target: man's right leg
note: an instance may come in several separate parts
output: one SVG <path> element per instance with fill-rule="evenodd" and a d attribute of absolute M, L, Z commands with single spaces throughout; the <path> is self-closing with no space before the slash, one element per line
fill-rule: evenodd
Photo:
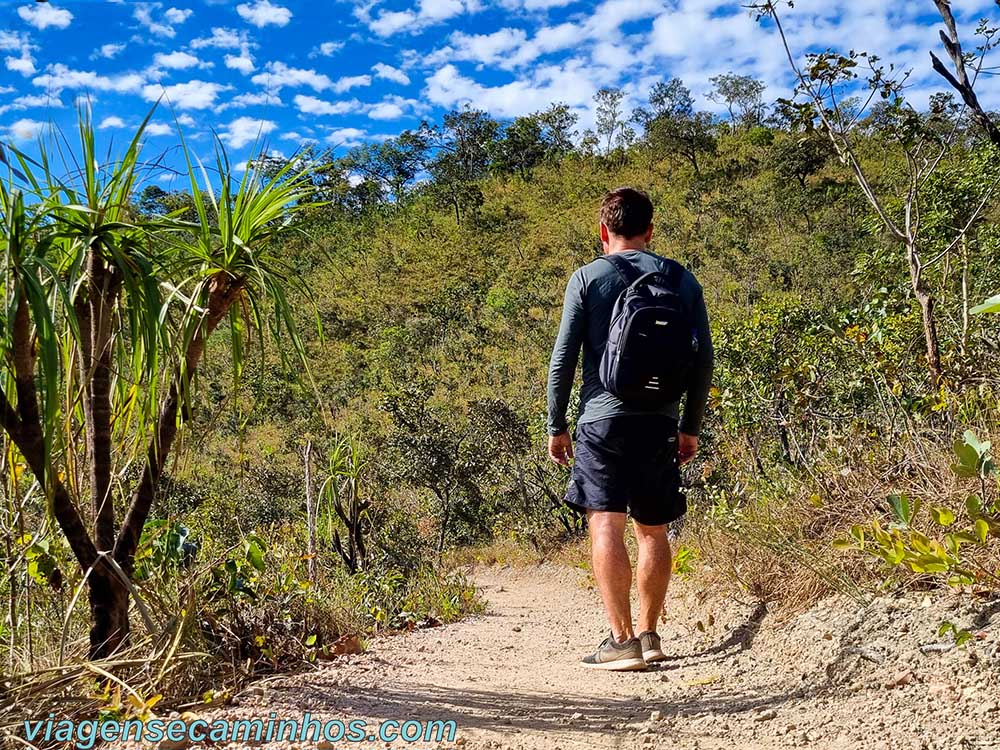
<path fill-rule="evenodd" d="M 624 538 L 627 514 L 587 509 L 587 514 L 592 550 L 592 567 L 614 638 L 620 643 L 634 637 L 630 603 L 632 570 Z"/>

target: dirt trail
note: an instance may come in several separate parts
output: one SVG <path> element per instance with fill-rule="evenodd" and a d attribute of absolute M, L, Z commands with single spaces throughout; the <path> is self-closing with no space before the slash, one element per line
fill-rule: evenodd
<path fill-rule="evenodd" d="M 1000 605 L 943 595 L 933 601 L 922 597 L 884 598 L 866 607 L 839 596 L 782 623 L 762 606 L 741 606 L 680 583 L 671 593 L 661 634 L 670 659 L 654 671 L 620 674 L 581 669 L 577 660 L 597 643 L 605 629 L 596 596 L 583 571 L 546 564 L 540 567 L 481 570 L 474 576 L 489 604 L 485 614 L 454 625 L 374 640 L 368 654 L 341 658 L 310 673 L 269 680 L 213 716 L 300 716 L 307 710 L 317 717 L 343 719 L 450 719 L 458 723 L 458 747 L 477 749 L 680 748 L 755 750 L 786 747 L 957 750 L 1000 748 L 1000 641 L 993 617 Z M 938 641 L 936 630 L 943 618 L 974 629 L 979 639 L 964 649 L 920 651 L 919 646 Z"/>

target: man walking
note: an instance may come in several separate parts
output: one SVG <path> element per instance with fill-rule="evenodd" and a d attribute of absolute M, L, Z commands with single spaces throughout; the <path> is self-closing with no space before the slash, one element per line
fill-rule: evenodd
<path fill-rule="evenodd" d="M 686 500 L 680 489 L 680 466 L 695 456 L 713 368 L 712 344 L 702 290 L 692 274 L 675 262 L 647 251 L 653 231 L 653 206 L 646 193 L 624 186 L 605 195 L 600 212 L 600 232 L 604 256 L 575 271 L 567 285 L 560 328 L 550 363 L 548 386 L 549 455 L 557 463 L 568 467 L 575 454 L 566 415 L 581 346 L 583 351 L 583 384 L 580 392 L 575 456 L 566 502 L 587 515 L 591 541 L 593 571 L 611 628 L 611 635 L 583 662 L 585 666 L 616 671 L 643 669 L 647 663 L 665 659 L 655 627 L 665 600 L 672 564 L 666 526 L 686 513 Z M 637 579 L 639 598 L 638 637 L 633 626 L 630 597 L 632 568 L 624 540 L 627 515 L 631 517 L 638 544 Z M 685 396 L 682 416 L 677 396 Z M 676 388 L 669 385 L 671 379 L 680 379 Z"/>

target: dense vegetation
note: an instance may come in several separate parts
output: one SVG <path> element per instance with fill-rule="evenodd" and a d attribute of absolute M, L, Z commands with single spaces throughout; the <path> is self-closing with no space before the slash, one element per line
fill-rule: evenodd
<path fill-rule="evenodd" d="M 261 157 L 241 182 L 220 158 L 223 192 L 192 177 L 192 190 L 172 193 L 122 182 L 120 163 L 81 187 L 79 199 L 51 180 L 30 189 L 53 204 L 18 204 L 16 190 L 5 189 L 7 380 L 20 410 L 28 380 L 43 392 L 46 449 L 37 456 L 8 428 L 4 451 L 5 669 L 22 674 L 80 654 L 89 618 L 75 606 L 93 571 L 143 618 L 130 643 L 148 659 L 138 668 L 122 656 L 118 665 L 140 692 L 228 690 L 246 675 L 355 648 L 353 633 L 447 622 L 476 606 L 469 586 L 444 565 L 449 549 L 513 541 L 543 552 L 581 532 L 580 521 L 560 503 L 567 476 L 544 456 L 544 376 L 567 277 L 599 253 L 594 214 L 603 192 L 622 183 L 643 187 L 656 203 L 654 250 L 685 262 L 705 286 L 719 360 L 702 455 L 685 476 L 693 509 L 680 560 L 767 600 L 807 598 L 832 587 L 858 594 L 877 584 L 934 583 L 996 588 L 999 488 L 987 438 L 998 431 L 1000 316 L 975 313 L 1000 287 L 999 154 L 985 121 L 944 92 L 922 113 L 907 106 L 901 86 L 874 75 L 875 101 L 830 95 L 858 89 L 855 57 L 815 56 L 802 76 L 803 99 L 769 102 L 762 82 L 729 73 L 713 79 L 725 119 L 698 111 L 681 80 L 657 84 L 635 113 L 623 112 L 621 91 L 600 91 L 596 130 L 583 132 L 564 105 L 504 123 L 472 108 L 341 157 L 307 151 L 291 162 Z M 99 236 L 108 268 L 125 269 L 111 308 L 114 352 L 103 391 L 93 385 L 100 363 L 75 373 L 83 310 L 98 290 L 85 262 Z M 93 549 L 116 549 L 115 533 L 137 534 L 130 554 L 104 574 L 84 543 L 64 533 L 67 502 L 94 536 Z M 171 457 L 145 442 L 164 424 L 182 425 Z M 17 362 L 29 329 L 42 358 L 36 380 Z M 88 705 L 142 713 L 150 706 L 123 703 L 111 685 Z M 202 657 L 176 671 L 181 655 L 201 650 L 222 656 L 224 676 Z M 139 537 L 133 507 L 144 480 L 151 486 Z M 24 676 L 6 699 L 11 707 L 39 685 Z M 34 325 L 19 329 L 18 303 L 24 289 Z M 103 450 L 105 468 L 86 477 L 79 468 Z M 102 497 L 112 497 L 114 513 L 101 520 Z M 114 438 L 94 445 L 95 423 Z"/>

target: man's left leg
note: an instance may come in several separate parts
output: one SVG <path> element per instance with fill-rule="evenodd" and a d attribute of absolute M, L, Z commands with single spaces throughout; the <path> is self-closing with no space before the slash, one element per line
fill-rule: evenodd
<path fill-rule="evenodd" d="M 661 651 L 659 638 L 656 634 L 658 620 L 663 610 L 672 570 L 672 558 L 670 542 L 667 537 L 667 525 L 651 526 L 633 522 L 638 544 L 638 557 L 636 573 L 640 608 L 637 631 L 642 642 L 643 654 L 646 661 L 659 661 L 666 657 Z"/>

